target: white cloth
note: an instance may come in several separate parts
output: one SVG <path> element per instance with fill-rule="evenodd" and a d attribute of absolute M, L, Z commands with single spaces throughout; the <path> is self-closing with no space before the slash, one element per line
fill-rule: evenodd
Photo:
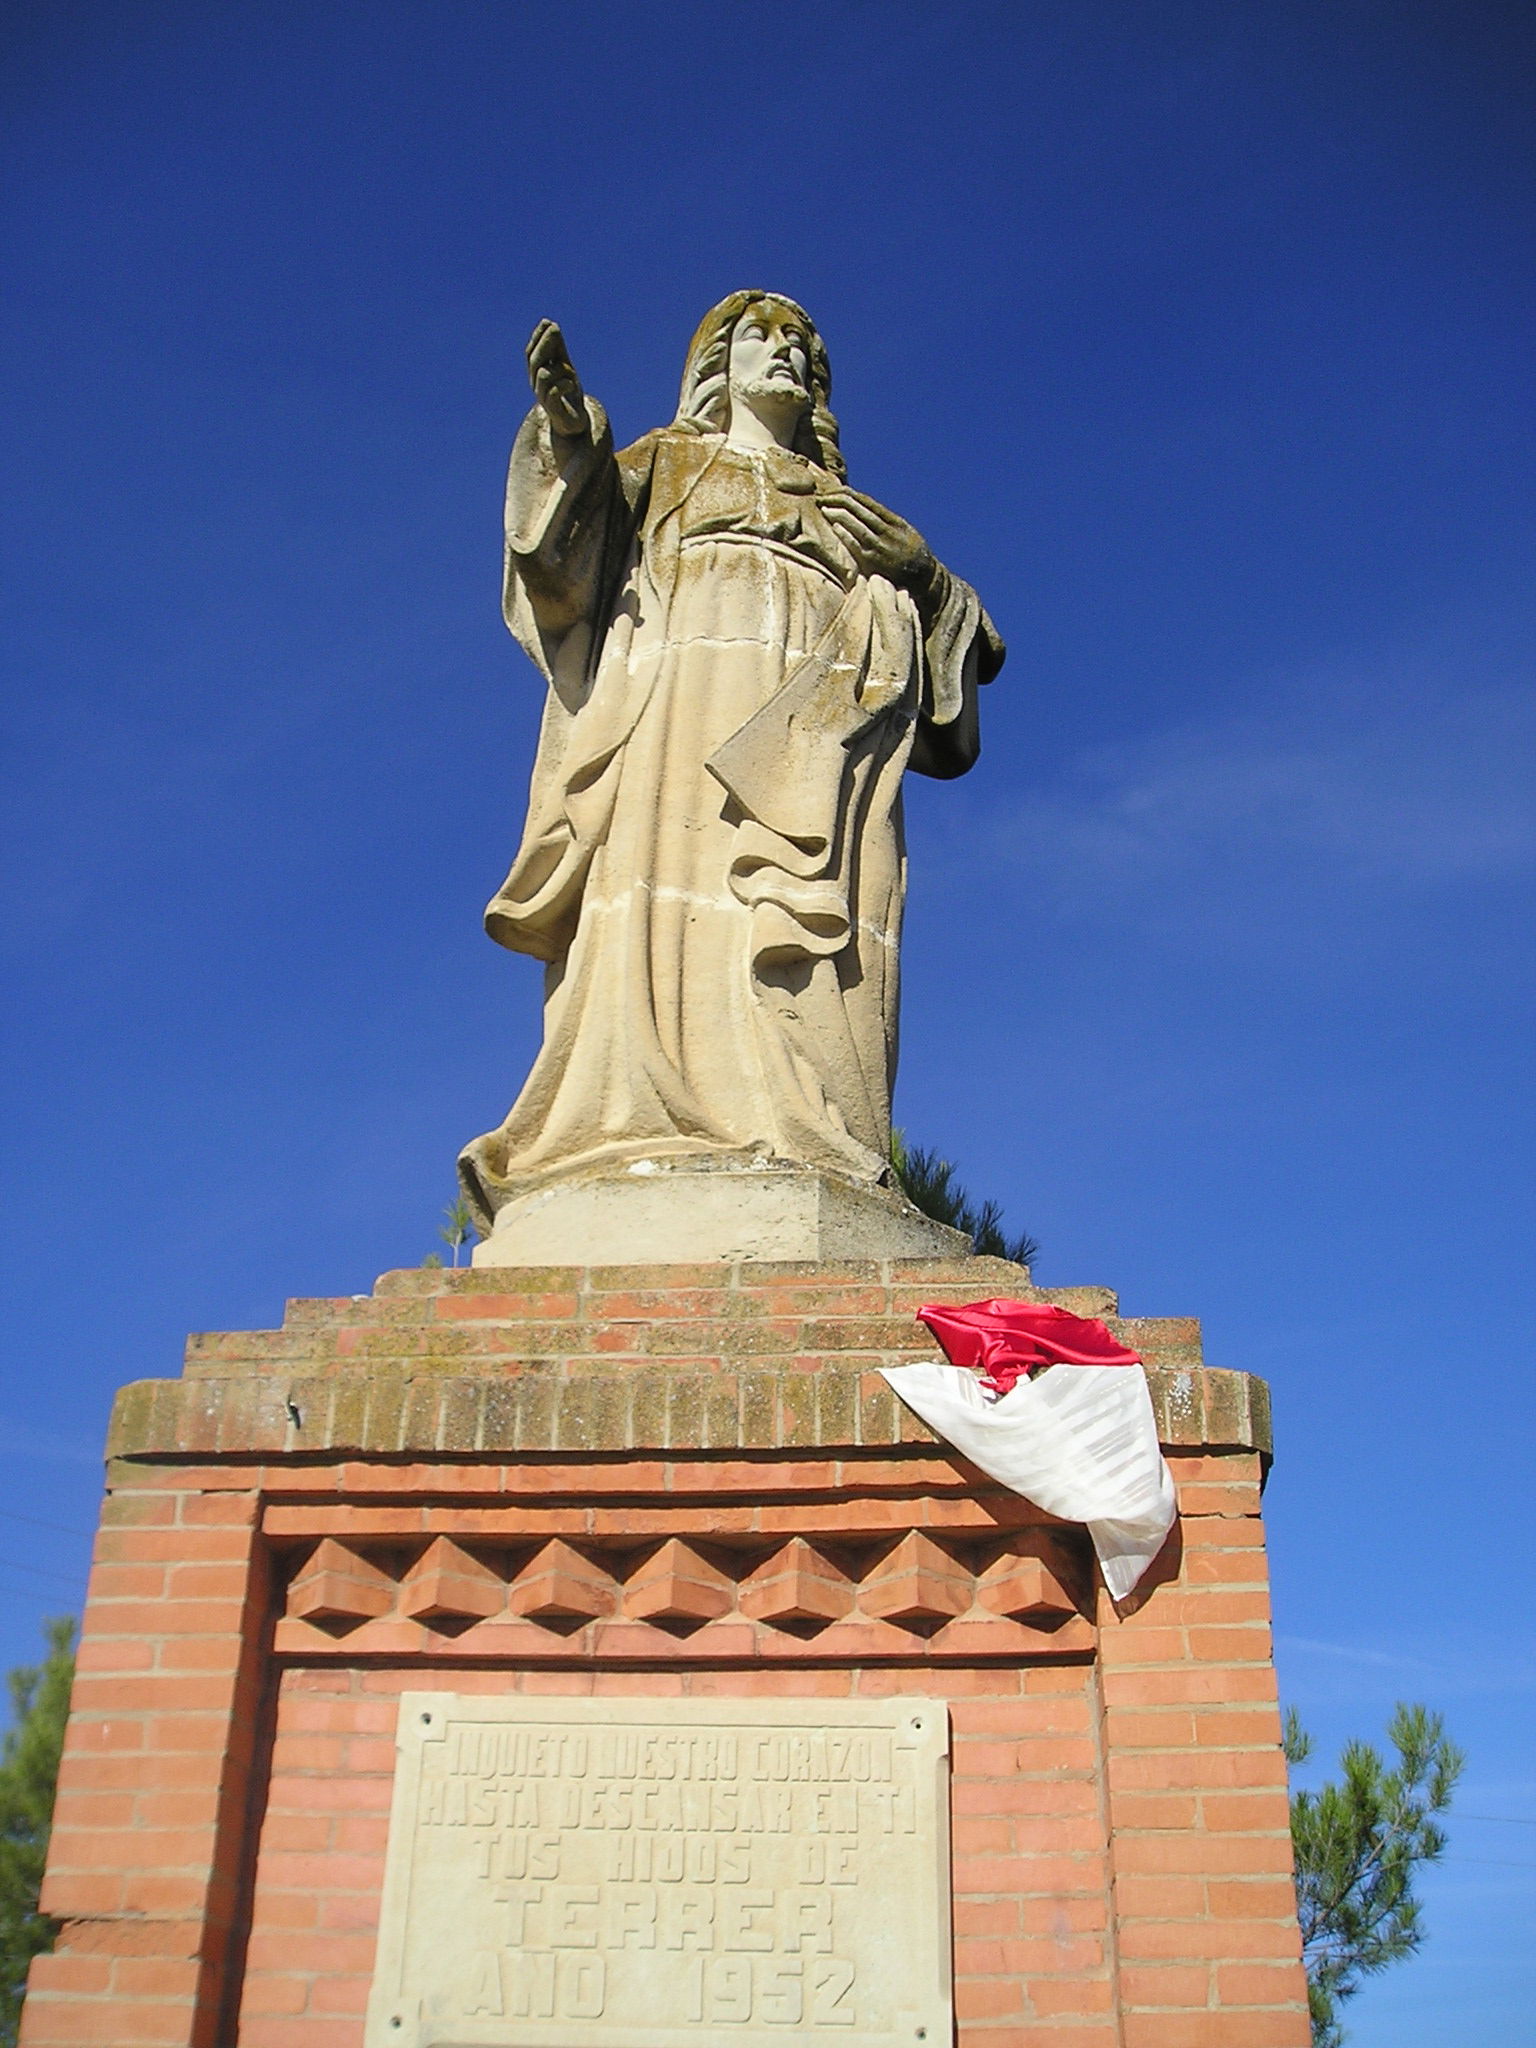
<path fill-rule="evenodd" d="M 1086 1524 L 1111 1596 L 1119 1601 L 1133 1589 L 1161 1547 L 1178 1511 L 1173 1481 L 1161 1452 L 1145 1374 L 1139 1367 L 1055 1364 L 994 1399 L 972 1370 L 934 1361 L 881 1369 L 895 1392 L 934 1430 L 991 1477 L 1061 1519 Z"/>

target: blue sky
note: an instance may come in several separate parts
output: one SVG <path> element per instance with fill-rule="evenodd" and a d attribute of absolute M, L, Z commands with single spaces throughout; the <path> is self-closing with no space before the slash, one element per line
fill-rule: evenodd
<path fill-rule="evenodd" d="M 15 2 L 0 33 L 0 240 L 6 272 L 3 714 L 4 1276 L 9 1354 L 0 1399 L 0 1660 L 30 1655 L 39 1617 L 76 1599 L 110 1394 L 122 1380 L 176 1371 L 185 1330 L 270 1325 L 286 1295 L 352 1292 L 430 1249 L 458 1146 L 504 1113 L 537 1040 L 537 972 L 483 937 L 478 914 L 516 842 L 539 692 L 497 617 L 500 470 L 525 401 L 522 341 L 550 313 L 626 439 L 670 415 L 686 337 L 707 304 L 748 281 L 798 295 L 828 336 L 852 481 L 902 510 L 983 594 L 1012 650 L 989 699 L 984 760 L 964 784 L 914 784 L 900 1119 L 1042 1240 L 1041 1280 L 1116 1284 L 1129 1311 L 1203 1315 L 1209 1357 L 1271 1378 L 1280 1448 L 1268 1499 L 1282 1682 L 1330 1756 L 1409 1696 L 1440 1707 L 1472 1757 L 1422 1956 L 1356 2005 L 1355 2048 L 1536 2040 L 1529 1943 L 1536 1859 L 1530 1515 L 1532 811 L 1531 33 L 1514 5 L 1330 4 L 575 5 Z"/>

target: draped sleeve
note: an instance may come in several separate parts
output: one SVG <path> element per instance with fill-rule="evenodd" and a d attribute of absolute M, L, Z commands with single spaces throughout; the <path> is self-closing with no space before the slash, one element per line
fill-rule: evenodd
<path fill-rule="evenodd" d="M 579 440 L 555 436 L 542 406 L 532 408 L 516 437 L 509 465 L 506 496 L 503 611 L 507 625 L 569 712 L 579 708 L 589 687 L 612 601 L 629 556 L 648 473 L 644 443 L 618 457 L 604 407 L 588 396 L 589 435 Z"/>
<path fill-rule="evenodd" d="M 506 881 L 486 909 L 486 927 L 497 943 L 551 962 L 561 957 L 574 933 L 589 856 L 602 828 L 600 801 L 580 794 L 620 748 L 639 707 L 624 694 L 623 662 L 610 662 L 607 686 L 599 687 L 617 601 L 635 563 L 638 529 L 648 498 L 654 436 L 616 455 L 605 409 L 588 397 L 589 435 L 579 440 L 553 436 L 543 407 L 533 407 L 514 442 L 507 480 L 503 606 L 506 624 L 549 684 L 522 843 Z"/>
<path fill-rule="evenodd" d="M 909 765 L 915 771 L 939 779 L 953 779 L 969 771 L 980 754 L 978 686 L 990 682 L 1002 666 L 1007 650 L 973 588 L 937 563 L 921 608 L 925 623 L 923 674 L 915 741 Z"/>

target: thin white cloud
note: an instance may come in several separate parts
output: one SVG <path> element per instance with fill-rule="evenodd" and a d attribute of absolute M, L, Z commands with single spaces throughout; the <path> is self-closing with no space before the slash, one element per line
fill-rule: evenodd
<path fill-rule="evenodd" d="M 1059 789 L 1027 799 L 1008 836 L 1043 884 L 1071 898 L 1166 888 L 1188 870 L 1218 882 L 1235 871 L 1279 873 L 1367 892 L 1505 875 L 1536 861 L 1536 805 L 1532 799 L 1532 764 L 1536 759 L 1536 694 L 1505 687 L 1415 705 L 1382 703 L 1378 692 L 1341 692 L 1332 703 L 1298 700 L 1294 711 L 1178 727 L 1137 744 L 1085 754 Z"/>
<path fill-rule="evenodd" d="M 1394 1652 L 1378 1651 L 1361 1647 L 1296 1636 L 1276 1634 L 1276 1647 L 1324 1655 L 1352 1663 L 1420 1671 L 1432 1671 L 1437 1667 L 1418 1658 Z"/>
<path fill-rule="evenodd" d="M 1494 1661 L 1453 1637 L 1440 1638 L 1428 1645 L 1429 1657 L 1406 1650 L 1276 1633 L 1275 1646 L 1284 1674 L 1283 1692 L 1303 1704 L 1378 1696 L 1382 1685 L 1398 1691 L 1400 1680 L 1387 1677 L 1389 1673 L 1401 1674 L 1401 1688 L 1433 1684 L 1433 1702 L 1491 1696 L 1526 1695 L 1536 1689 L 1536 1660 L 1524 1640 L 1505 1645 Z"/>

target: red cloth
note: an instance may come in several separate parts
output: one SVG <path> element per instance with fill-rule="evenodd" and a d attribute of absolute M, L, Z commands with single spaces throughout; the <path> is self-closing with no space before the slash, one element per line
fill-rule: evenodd
<path fill-rule="evenodd" d="M 1118 1343 L 1102 1321 L 1077 1315 L 1058 1307 L 998 1297 L 960 1306 L 935 1304 L 919 1307 L 915 1316 L 931 1330 L 951 1364 L 979 1369 L 986 1384 L 1005 1394 L 1029 1369 L 1046 1364 L 1125 1365 L 1141 1363 L 1140 1354 Z"/>

